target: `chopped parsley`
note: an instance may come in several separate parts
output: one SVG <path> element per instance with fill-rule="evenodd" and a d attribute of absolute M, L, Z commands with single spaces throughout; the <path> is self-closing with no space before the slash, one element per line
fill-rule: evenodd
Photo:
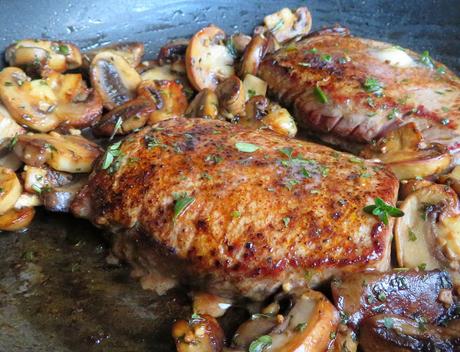
<path fill-rule="evenodd" d="M 239 211 L 236 210 L 232 212 L 231 215 L 233 218 L 240 218 L 241 214 Z"/>
<path fill-rule="evenodd" d="M 284 216 L 283 221 L 285 227 L 289 227 L 288 226 L 291 220 L 290 217 L 285 217 Z"/>
<path fill-rule="evenodd" d="M 249 352 L 262 352 L 267 350 L 272 344 L 272 337 L 268 335 L 263 335 L 256 339 L 257 340 L 252 341 L 249 347 Z"/>
<path fill-rule="evenodd" d="M 364 207 L 363 209 L 366 213 L 371 214 L 377 217 L 386 225 L 388 225 L 388 216 L 395 217 L 402 217 L 404 214 L 404 212 L 397 208 L 385 203 L 381 198 L 378 197 L 374 199 L 375 204 Z"/>
<path fill-rule="evenodd" d="M 373 77 L 367 77 L 364 82 L 363 85 L 364 90 L 369 93 L 373 93 L 378 96 L 381 96 L 383 92 L 383 87 L 382 83 L 375 78 Z"/>
<path fill-rule="evenodd" d="M 109 168 L 112 164 L 115 158 L 119 156 L 121 153 L 120 148 L 122 141 L 120 141 L 113 144 L 108 147 L 105 154 L 103 158 L 102 166 L 101 166 L 103 170 L 105 170 Z"/>
<path fill-rule="evenodd" d="M 204 319 L 198 314 L 197 313 L 193 313 L 191 316 L 191 318 L 189 320 L 189 325 L 193 325 L 197 323 L 202 322 Z"/>
<path fill-rule="evenodd" d="M 393 319 L 389 317 L 385 317 L 383 322 L 385 327 L 388 329 L 392 329 L 394 325 L 394 321 Z"/>
<path fill-rule="evenodd" d="M 121 128 L 123 121 L 120 115 L 117 120 L 115 124 L 114 129 L 109 139 L 110 140 L 112 140 L 117 133 Z"/>
<path fill-rule="evenodd" d="M 332 56 L 328 54 L 322 54 L 320 57 L 322 61 L 328 62 L 328 63 L 332 62 Z"/>
<path fill-rule="evenodd" d="M 427 265 L 426 263 L 422 263 L 418 265 L 418 269 L 422 271 L 426 270 Z"/>
<path fill-rule="evenodd" d="M 221 163 L 220 162 L 224 159 L 221 156 L 213 154 L 209 154 L 211 155 L 206 156 L 205 161 L 207 162 L 211 162 L 215 164 Z"/>
<path fill-rule="evenodd" d="M 446 67 L 444 66 L 439 66 L 436 71 L 438 74 L 445 74 L 446 72 Z"/>
<path fill-rule="evenodd" d="M 248 99 L 250 99 L 256 95 L 256 91 L 253 89 L 248 89 Z"/>
<path fill-rule="evenodd" d="M 413 230 L 409 228 L 408 233 L 409 242 L 410 241 L 415 242 L 417 239 L 417 237 Z"/>
<path fill-rule="evenodd" d="M 237 149 L 242 152 L 251 153 L 256 151 L 261 148 L 260 147 L 256 145 L 250 143 L 242 142 L 236 142 L 235 145 L 236 149 Z"/>
<path fill-rule="evenodd" d="M 18 133 L 15 133 L 14 137 L 11 140 L 8 145 L 8 149 L 11 150 L 12 150 L 17 143 L 18 141 L 18 137 L 19 137 Z"/>
<path fill-rule="evenodd" d="M 184 192 L 185 193 L 177 193 L 173 194 L 173 197 L 175 201 L 174 206 L 173 215 L 173 219 L 176 220 L 180 215 L 184 213 L 187 208 L 195 201 L 195 199 Z"/>
<path fill-rule="evenodd" d="M 429 53 L 429 51 L 423 51 L 420 57 L 420 62 L 424 65 L 430 68 L 433 68 L 434 66 L 433 60 L 432 59 Z"/>
<path fill-rule="evenodd" d="M 397 117 L 399 113 L 399 109 L 395 108 L 393 108 L 387 116 L 388 121 L 389 120 L 392 120 L 396 118 Z"/>
<path fill-rule="evenodd" d="M 165 145 L 157 138 L 156 137 L 147 135 L 147 136 L 144 137 L 145 142 L 146 140 L 147 146 L 147 147 L 149 150 L 154 148 L 157 147 L 165 147 Z"/>
<path fill-rule="evenodd" d="M 303 332 L 307 326 L 307 323 L 305 322 L 303 323 L 296 324 L 298 325 L 295 327 L 295 331 L 299 332 Z"/>
<path fill-rule="evenodd" d="M 329 100 L 328 99 L 327 95 L 324 92 L 319 86 L 315 86 L 313 90 L 314 93 L 316 98 L 319 102 L 323 104 L 327 104 Z"/>
<path fill-rule="evenodd" d="M 236 46 L 235 48 L 234 42 L 232 37 L 231 37 L 226 41 L 225 45 L 228 51 L 232 57 L 236 58 L 238 56 L 237 53 Z"/>

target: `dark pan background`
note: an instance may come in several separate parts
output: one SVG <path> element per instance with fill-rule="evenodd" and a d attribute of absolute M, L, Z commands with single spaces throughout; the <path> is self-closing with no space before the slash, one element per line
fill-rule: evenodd
<path fill-rule="evenodd" d="M 177 291 L 162 297 L 141 290 L 136 282 L 130 279 L 128 268 L 110 266 L 105 263 L 107 248 L 101 232 L 89 224 L 66 215 L 57 215 L 40 211 L 31 228 L 25 233 L 0 233 L 0 352 L 37 351 L 141 351 L 160 352 L 173 350 L 170 335 L 171 323 L 175 317 L 184 317 L 190 312 L 189 301 L 185 293 Z M 312 12 L 315 28 L 338 23 L 350 28 L 354 34 L 395 43 L 419 51 L 428 50 L 433 57 L 460 74 L 460 0 L 425 1 L 385 0 L 358 1 L 354 0 L 270 1 L 200 1 L 150 1 L 108 0 L 53 1 L 49 0 L 11 1 L 0 0 L 0 52 L 13 41 L 23 38 L 49 38 L 73 41 L 84 49 L 116 41 L 133 40 L 146 42 L 147 57 L 153 57 L 160 46 L 169 39 L 190 35 L 210 22 L 219 25 L 229 33 L 237 31 L 248 32 L 267 14 L 285 6 L 292 7 L 307 5 Z M 231 319 L 226 319 L 224 325 L 231 325 Z"/>

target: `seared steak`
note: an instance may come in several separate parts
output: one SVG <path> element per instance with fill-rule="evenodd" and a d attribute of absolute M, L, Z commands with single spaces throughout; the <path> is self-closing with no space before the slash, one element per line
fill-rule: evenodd
<path fill-rule="evenodd" d="M 337 32 L 325 30 L 323 34 L 313 34 L 298 42 L 290 44 L 265 59 L 259 69 L 259 76 L 267 81 L 270 92 L 291 109 L 300 125 L 329 143 L 340 145 L 349 150 L 359 149 L 360 145 L 382 136 L 385 132 L 409 121 L 415 121 L 428 143 L 436 142 L 447 145 L 453 154 L 460 150 L 460 80 L 447 68 L 431 59 L 426 51 L 421 56 L 409 50 L 381 42 L 353 37 L 342 31 Z"/>
<path fill-rule="evenodd" d="M 100 161 L 86 186 L 73 203 L 72 210 L 77 216 L 88 217 L 95 225 L 111 230 L 115 235 L 114 253 L 134 266 L 134 275 L 141 277 L 144 287 L 151 287 L 152 281 L 165 276 L 225 296 L 239 294 L 256 299 L 263 299 L 281 285 L 318 284 L 338 273 L 371 269 L 384 270 L 389 269 L 392 220 L 386 226 L 377 218 L 364 212 L 363 207 L 373 203 L 376 196 L 393 205 L 397 198 L 398 182 L 390 172 L 364 160 L 312 143 L 286 138 L 269 131 L 251 130 L 221 121 L 177 118 L 161 122 L 125 139 L 111 163 L 107 156 Z M 174 282 L 168 281 L 160 290 L 168 289 Z"/>

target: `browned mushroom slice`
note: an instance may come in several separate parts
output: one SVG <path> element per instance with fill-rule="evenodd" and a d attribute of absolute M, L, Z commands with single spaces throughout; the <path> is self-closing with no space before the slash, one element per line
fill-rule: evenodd
<path fill-rule="evenodd" d="M 280 134 L 290 137 L 294 137 L 297 132 L 297 127 L 294 119 L 287 109 L 283 108 L 277 104 L 271 103 L 269 106 L 267 115 L 261 120 L 264 126 Z"/>
<path fill-rule="evenodd" d="M 268 42 L 267 38 L 263 34 L 259 34 L 254 36 L 246 48 L 242 59 L 239 71 L 239 76 L 243 78 L 248 74 L 255 75 L 257 74 L 258 68 L 262 60 L 267 52 Z"/>
<path fill-rule="evenodd" d="M 85 127 L 91 125 L 100 114 L 102 110 L 102 106 L 98 97 L 86 85 L 80 74 L 70 74 L 64 75 L 54 72 L 44 79 L 30 81 L 29 77 L 21 70 L 17 68 L 6 68 L 0 74 L 0 97 L 11 116 L 19 123 L 41 132 L 47 132 L 55 128 L 60 124 L 65 124 L 72 127 Z"/>
<path fill-rule="evenodd" d="M 219 103 L 220 113 L 227 118 L 232 119 L 240 115 L 244 114 L 246 97 L 245 96 L 245 90 L 242 81 L 236 76 L 231 76 L 222 82 L 217 86 L 216 93 Z"/>
<path fill-rule="evenodd" d="M 91 63 L 95 56 L 102 52 L 106 52 L 120 56 L 132 67 L 135 68 L 141 63 L 144 53 L 144 44 L 140 42 L 122 42 L 120 43 L 113 44 L 106 46 L 100 47 L 96 49 L 85 52 L 82 56 L 83 58 L 83 68 L 89 69 Z"/>
<path fill-rule="evenodd" d="M 58 41 L 38 40 L 31 40 L 27 39 L 18 41 L 7 48 L 5 52 L 5 56 L 6 60 L 10 66 L 15 66 L 23 68 L 29 73 L 39 73 L 43 75 L 53 71 L 58 72 L 62 72 L 80 67 L 82 60 L 80 50 L 74 45 L 70 43 Z"/>
<path fill-rule="evenodd" d="M 149 117 L 148 124 L 153 124 L 159 121 L 184 115 L 188 105 L 188 101 L 182 85 L 174 81 L 164 81 L 143 81 L 137 91 L 138 95 L 153 102 L 156 107 L 156 110 L 150 113 Z"/>
<path fill-rule="evenodd" d="M 246 322 L 238 329 L 233 342 L 233 347 L 240 350 L 254 350 L 256 345 L 263 345 L 267 350 L 279 352 L 309 351 L 316 352 L 322 352 L 326 350 L 331 340 L 331 334 L 335 333 L 339 320 L 338 312 L 322 293 L 309 290 L 291 292 L 287 297 L 281 296 L 280 298 L 289 299 L 289 309 L 285 312 L 261 313 L 253 315 L 250 321 Z"/>
<path fill-rule="evenodd" d="M 362 151 L 361 156 L 370 159 L 378 159 L 387 165 L 395 174 L 400 179 L 408 179 L 418 177 L 424 177 L 443 172 L 449 167 L 451 161 L 451 157 L 448 151 L 444 146 L 437 144 L 426 145 L 423 141 L 422 135 L 413 121 L 391 132 L 386 136 L 378 141 L 375 145 L 371 145 L 367 147 Z"/>
<path fill-rule="evenodd" d="M 460 205 L 458 197 L 454 190 L 446 186 L 434 184 L 430 186 L 422 188 L 410 194 L 399 207 L 406 215 L 402 218 L 397 219 L 395 226 L 395 232 L 396 252 L 399 265 L 404 267 L 430 269 L 447 267 L 456 271 L 460 268 Z M 459 280 L 454 274 L 453 278 L 457 285 Z"/>
<path fill-rule="evenodd" d="M 13 170 L 1 167 L 0 168 L 0 215 L 6 212 L 13 207 L 18 199 L 22 192 L 22 187 L 20 183 L 18 178 Z"/>
<path fill-rule="evenodd" d="M 460 195 L 460 166 L 456 166 L 451 172 L 445 175 L 440 176 L 438 181 L 451 187 L 455 190 L 458 195 Z"/>
<path fill-rule="evenodd" d="M 387 315 L 380 314 L 365 320 L 361 327 L 359 340 L 360 346 L 364 352 L 395 352 L 418 351 L 457 351 L 460 346 L 460 335 L 459 331 L 448 327 L 443 327 L 427 324 L 423 321 L 423 317 L 417 317 L 414 320 L 391 314 Z"/>
<path fill-rule="evenodd" d="M 51 188 L 49 191 L 42 194 L 43 203 L 46 209 L 50 211 L 57 212 L 68 212 L 71 204 L 76 195 L 87 182 L 87 176 L 80 176 L 75 178 L 72 182 L 64 185 Z"/>
<path fill-rule="evenodd" d="M 328 352 L 356 352 L 358 348 L 358 339 L 356 333 L 345 325 L 340 323 L 336 333 L 334 333 L 330 336 L 332 341 L 327 351 Z"/>
<path fill-rule="evenodd" d="M 136 90 L 141 81 L 141 77 L 133 67 L 122 57 L 111 52 L 101 52 L 95 56 L 90 65 L 90 75 L 92 86 L 94 87 L 101 98 L 104 106 L 109 110 L 123 104 L 132 99 L 136 96 Z"/>
<path fill-rule="evenodd" d="M 203 292 L 199 292 L 194 294 L 193 299 L 193 311 L 198 314 L 207 314 L 215 318 L 223 316 L 228 309 L 232 306 L 232 301 L 226 298 L 224 298 L 211 294 Z"/>
<path fill-rule="evenodd" d="M 46 163 L 52 168 L 58 171 L 74 173 L 91 172 L 94 161 L 102 152 L 98 145 L 80 136 L 75 135 L 61 135 L 55 132 L 48 134 L 26 134 L 18 137 L 18 141 L 14 148 L 15 153 L 28 165 L 40 167 Z"/>
<path fill-rule="evenodd" d="M 12 152 L 12 148 L 16 142 L 19 135 L 25 133 L 25 129 L 18 124 L 14 120 L 6 109 L 0 104 L 0 167 L 10 168 L 8 169 L 16 170 L 20 168 L 22 164 L 21 160 Z"/>
<path fill-rule="evenodd" d="M 166 64 L 166 63 L 170 64 L 179 60 L 183 61 L 185 56 L 186 50 L 189 43 L 189 39 L 183 38 L 178 38 L 168 43 L 161 48 L 158 55 L 158 62 L 161 64 Z"/>
<path fill-rule="evenodd" d="M 19 209 L 13 208 L 4 213 L 0 215 L 0 231 L 17 231 L 25 228 L 30 225 L 32 221 L 35 214 L 35 209 L 32 207 L 24 207 Z"/>
<path fill-rule="evenodd" d="M 245 114 L 240 118 L 239 123 L 243 126 L 253 128 L 260 128 L 264 126 L 262 119 L 268 114 L 269 100 L 261 95 L 257 95 L 252 97 L 246 102 L 245 107 Z"/>
<path fill-rule="evenodd" d="M 218 111 L 219 105 L 217 96 L 215 92 L 209 89 L 205 88 L 198 93 L 192 101 L 185 112 L 185 116 L 190 117 L 199 117 L 212 119 L 216 119 L 218 116 Z"/>
<path fill-rule="evenodd" d="M 108 137 L 110 136 L 127 134 L 144 126 L 153 112 L 157 110 L 155 103 L 151 100 L 141 96 L 129 101 L 122 105 L 117 107 L 104 115 L 98 123 L 94 126 L 92 130 L 95 135 Z"/>
<path fill-rule="evenodd" d="M 267 83 L 263 80 L 253 75 L 249 74 L 248 74 L 244 77 L 243 84 L 246 95 L 246 100 L 248 100 L 253 97 L 256 96 L 265 96 L 267 91 Z"/>
<path fill-rule="evenodd" d="M 294 12 L 288 8 L 284 8 L 277 12 L 267 16 L 264 19 L 264 24 L 272 34 L 273 33 L 276 38 L 279 42 L 283 42 L 298 36 L 309 34 L 312 24 L 312 20 L 310 12 L 307 7 L 300 7 Z"/>
<path fill-rule="evenodd" d="M 379 313 L 391 314 L 392 313 L 408 317 L 421 313 L 429 323 L 436 323 L 453 313 L 455 309 L 453 302 L 446 304 L 439 300 L 440 295 L 446 292 L 452 293 L 452 284 L 448 272 L 438 270 L 430 271 L 418 271 L 414 270 L 396 271 L 386 273 L 352 273 L 333 280 L 331 284 L 334 301 L 341 314 L 342 322 L 353 328 L 357 328 L 361 320 Z"/>
<path fill-rule="evenodd" d="M 203 315 L 193 314 L 189 321 L 181 320 L 174 323 L 172 330 L 172 334 L 178 352 L 221 352 L 224 345 L 224 334 L 218 322 L 212 317 L 208 315 Z"/>
<path fill-rule="evenodd" d="M 231 36 L 228 44 L 226 45 L 231 45 L 233 48 L 236 52 L 236 56 L 241 56 L 244 52 L 246 48 L 251 41 L 252 37 L 242 33 L 236 33 L 232 35 Z"/>
<path fill-rule="evenodd" d="M 167 63 L 160 64 L 156 59 L 151 61 L 144 61 L 136 68 L 138 72 L 141 76 L 142 80 L 148 80 L 152 81 L 157 80 L 169 80 L 173 81 L 177 80 L 182 81 L 186 80 L 185 73 L 175 71 L 172 65 Z"/>
<path fill-rule="evenodd" d="M 400 183 L 399 196 L 399 200 L 403 200 L 412 193 L 422 188 L 430 186 L 434 183 L 430 181 L 425 179 L 422 179 L 418 178 L 420 179 L 416 179 L 402 180 Z"/>
<path fill-rule="evenodd" d="M 43 167 L 38 167 L 30 166 L 26 165 L 21 175 L 24 183 L 24 188 L 26 192 L 38 194 L 40 195 L 47 192 L 53 188 L 60 187 L 71 183 L 74 178 L 73 174 L 66 173 L 57 171 Z"/>
<path fill-rule="evenodd" d="M 220 82 L 234 74 L 234 57 L 225 44 L 225 40 L 226 36 L 224 30 L 212 25 L 202 29 L 193 36 L 186 51 L 186 66 L 188 79 L 196 90 L 207 88 L 214 90 Z"/>

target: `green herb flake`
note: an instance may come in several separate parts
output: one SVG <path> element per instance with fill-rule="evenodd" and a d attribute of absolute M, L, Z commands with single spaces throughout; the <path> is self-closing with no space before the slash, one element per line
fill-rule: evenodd
<path fill-rule="evenodd" d="M 420 62 L 426 66 L 432 69 L 434 66 L 433 60 L 432 59 L 429 53 L 429 51 L 423 51 L 420 57 Z"/>
<path fill-rule="evenodd" d="M 303 332 L 307 326 L 307 323 L 305 322 L 303 323 L 296 324 L 298 325 L 295 327 L 295 331 L 299 332 Z"/>
<path fill-rule="evenodd" d="M 417 237 L 413 230 L 409 228 L 408 233 L 409 242 L 410 241 L 415 242 L 417 239 Z"/>
<path fill-rule="evenodd" d="M 449 113 L 449 108 L 444 106 L 442 107 L 441 108 L 442 111 L 447 113 L 448 111 Z"/>
<path fill-rule="evenodd" d="M 242 142 L 236 142 L 235 145 L 236 149 L 237 149 L 242 152 L 249 153 L 251 153 L 256 151 L 261 148 L 260 147 L 256 145 L 250 143 Z"/>
<path fill-rule="evenodd" d="M 193 325 L 197 323 L 202 322 L 204 319 L 198 314 L 197 313 L 193 313 L 191 316 L 191 318 L 189 320 L 189 325 Z"/>
<path fill-rule="evenodd" d="M 165 144 L 164 144 L 157 138 L 156 137 L 147 135 L 147 136 L 144 137 L 145 142 L 147 143 L 147 147 L 149 150 L 154 148 L 157 147 L 165 147 Z"/>
<path fill-rule="evenodd" d="M 364 160 L 355 156 L 353 156 L 349 158 L 349 161 L 353 163 L 361 164 L 364 163 Z"/>
<path fill-rule="evenodd" d="M 378 96 L 382 95 L 383 87 L 382 83 L 375 78 L 373 77 L 367 77 L 363 83 L 363 87 L 366 92 L 373 93 Z"/>
<path fill-rule="evenodd" d="M 444 66 L 439 66 L 436 71 L 437 73 L 442 75 L 446 73 L 446 67 Z"/>
<path fill-rule="evenodd" d="M 404 212 L 397 208 L 385 203 L 381 198 L 378 197 L 374 199 L 375 204 L 364 207 L 363 209 L 366 213 L 371 214 L 377 217 L 386 225 L 388 225 L 388 216 L 395 217 L 402 217 L 404 214 Z"/>
<path fill-rule="evenodd" d="M 112 140 L 117 133 L 121 128 L 123 121 L 120 115 L 117 120 L 114 127 L 113 131 L 109 139 L 110 140 Z"/>
<path fill-rule="evenodd" d="M 388 121 L 389 120 L 392 120 L 396 118 L 399 114 L 400 113 L 399 109 L 395 108 L 393 108 L 387 116 Z"/>
<path fill-rule="evenodd" d="M 248 99 L 250 99 L 256 95 L 256 91 L 253 89 L 248 89 Z"/>
<path fill-rule="evenodd" d="M 427 265 L 426 263 L 422 263 L 418 265 L 418 269 L 421 271 L 425 271 L 427 266 Z"/>
<path fill-rule="evenodd" d="M 236 210 L 232 212 L 231 215 L 233 218 L 239 218 L 241 217 L 241 213 L 238 211 Z"/>
<path fill-rule="evenodd" d="M 205 159 L 206 162 L 211 162 L 215 164 L 221 163 L 220 162 L 224 159 L 221 156 L 213 154 L 209 154 L 211 155 L 207 155 Z"/>
<path fill-rule="evenodd" d="M 284 25 L 284 23 L 283 19 L 280 19 L 270 31 L 274 33 L 281 29 Z"/>
<path fill-rule="evenodd" d="M 387 296 L 384 291 L 382 291 L 378 293 L 377 298 L 380 302 L 382 302 L 386 301 L 387 297 Z"/>
<path fill-rule="evenodd" d="M 19 135 L 18 133 L 15 133 L 14 137 L 11 139 L 8 145 L 8 149 L 11 151 L 14 148 L 18 141 Z"/>
<path fill-rule="evenodd" d="M 40 195 L 42 192 L 42 188 L 39 186 L 35 184 L 32 184 L 31 187 L 34 191 L 35 192 Z M 3 193 L 3 188 L 2 191 Z"/>
<path fill-rule="evenodd" d="M 195 198 L 191 197 L 186 193 L 177 193 L 172 195 L 175 201 L 174 206 L 173 215 L 173 219 L 176 220 L 180 215 L 184 213 L 189 206 L 195 201 Z"/>
<path fill-rule="evenodd" d="M 236 58 L 238 56 L 237 53 L 236 46 L 235 48 L 234 42 L 232 37 L 230 37 L 226 42 L 225 44 L 228 51 L 233 58 Z"/>
<path fill-rule="evenodd" d="M 394 321 L 393 319 L 389 317 L 385 317 L 383 322 L 385 327 L 388 329 L 392 329 L 394 325 Z"/>
<path fill-rule="evenodd" d="M 341 311 L 339 312 L 340 320 L 341 324 L 342 324 L 346 325 L 349 321 L 350 317 L 349 314 L 343 311 Z"/>
<path fill-rule="evenodd" d="M 290 217 L 285 217 L 284 216 L 283 221 L 285 227 L 289 227 L 288 226 L 291 220 Z"/>
<path fill-rule="evenodd" d="M 113 144 L 108 147 L 104 156 L 101 168 L 104 170 L 108 169 L 111 165 L 116 157 L 117 157 L 122 153 L 119 149 L 121 145 L 122 141 L 120 141 Z"/>
<path fill-rule="evenodd" d="M 332 56 L 328 54 L 322 54 L 320 57 L 321 60 L 329 63 L 332 62 Z"/>
<path fill-rule="evenodd" d="M 256 339 L 257 340 L 252 341 L 249 347 L 249 352 L 262 352 L 267 350 L 272 344 L 272 337 L 268 335 L 263 335 Z"/>
<path fill-rule="evenodd" d="M 13 86 L 15 85 L 11 82 L 8 81 L 4 83 L 4 86 Z"/>
<path fill-rule="evenodd" d="M 329 100 L 328 99 L 327 95 L 324 92 L 319 86 L 315 86 L 313 90 L 314 93 L 316 98 L 319 102 L 323 104 L 327 104 Z"/>

